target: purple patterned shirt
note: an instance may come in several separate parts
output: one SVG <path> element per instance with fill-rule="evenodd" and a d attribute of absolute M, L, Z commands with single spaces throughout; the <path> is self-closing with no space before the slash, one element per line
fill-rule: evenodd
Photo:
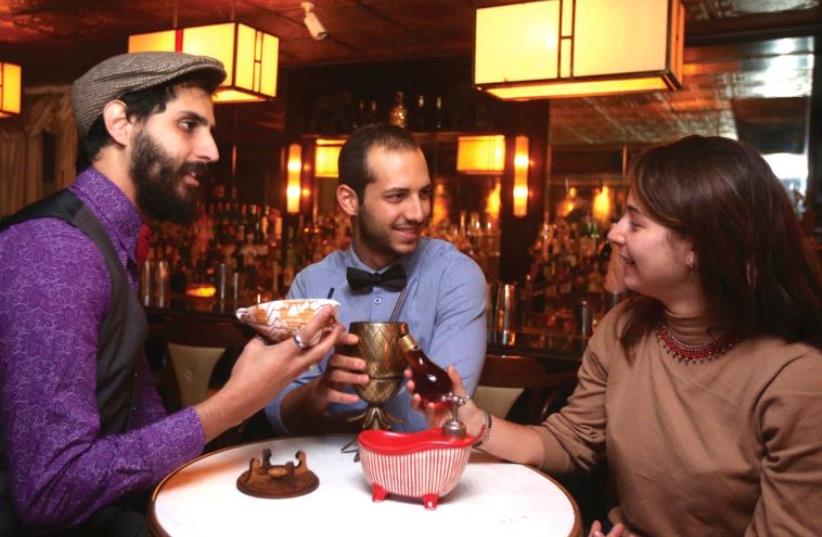
<path fill-rule="evenodd" d="M 30 528 L 51 529 L 67 527 L 83 521 L 100 508 L 129 493 L 147 489 L 179 465 L 202 452 L 205 434 L 195 410 L 189 407 L 168 417 L 153 386 L 145 357 L 138 364 L 143 381 L 138 390 L 130 430 L 122 434 L 101 436 L 95 395 L 97 335 L 109 305 L 111 285 L 104 259 L 97 247 L 82 231 L 59 219 L 43 218 L 15 225 L 0 235 L 0 441 L 18 518 Z M 71 190 L 88 206 L 106 230 L 136 293 L 137 279 L 134 255 L 141 222 L 138 212 L 121 190 L 92 167 L 78 176 Z"/>

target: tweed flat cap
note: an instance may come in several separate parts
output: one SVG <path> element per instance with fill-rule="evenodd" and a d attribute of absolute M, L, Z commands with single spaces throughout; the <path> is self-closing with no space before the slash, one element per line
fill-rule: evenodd
<path fill-rule="evenodd" d="M 124 94 L 149 88 L 165 83 L 183 75 L 199 71 L 205 71 L 213 76 L 213 90 L 226 78 L 226 72 L 221 62 L 213 58 L 174 52 L 142 52 L 114 56 L 96 65 L 75 81 L 72 87 L 72 105 L 75 118 L 81 137 L 85 137 L 93 123 L 102 112 L 107 103 L 118 98 Z"/>

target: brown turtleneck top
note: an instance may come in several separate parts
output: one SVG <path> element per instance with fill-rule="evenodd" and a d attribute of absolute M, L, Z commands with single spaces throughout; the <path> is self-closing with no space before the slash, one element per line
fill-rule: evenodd
<path fill-rule="evenodd" d="M 805 344 L 789 344 L 776 338 L 760 338 L 742 341 L 717 359 L 696 363 L 683 362 L 672 356 L 653 331 L 640 340 L 632 362 L 627 359 L 616 337 L 621 308 L 615 308 L 604 318 L 588 344 L 579 373 L 579 382 L 566 407 L 536 427 L 544 444 L 543 471 L 562 475 L 579 469 L 587 470 L 606 457 L 621 515 L 633 534 L 652 536 L 819 536 L 822 524 L 822 352 Z M 704 319 L 667 316 L 669 331 L 685 344 L 696 345 L 710 342 Z"/>

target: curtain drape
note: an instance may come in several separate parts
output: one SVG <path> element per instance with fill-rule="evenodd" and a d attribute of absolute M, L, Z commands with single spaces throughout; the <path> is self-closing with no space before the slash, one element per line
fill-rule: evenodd
<path fill-rule="evenodd" d="M 44 87 L 27 88 L 24 93 L 23 110 L 21 119 L 5 122 L 0 120 L 0 216 L 8 215 L 49 193 L 43 189 L 43 134 L 48 133 L 56 137 L 54 169 L 56 177 L 52 178 L 59 189 L 71 184 L 75 176 L 75 164 L 77 148 L 77 133 L 71 108 L 69 86 L 48 86 Z"/>

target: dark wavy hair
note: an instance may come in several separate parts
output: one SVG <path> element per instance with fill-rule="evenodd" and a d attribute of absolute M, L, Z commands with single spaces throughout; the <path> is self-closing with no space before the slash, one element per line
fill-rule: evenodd
<path fill-rule="evenodd" d="M 818 263 L 783 187 L 766 162 L 754 149 L 742 143 L 719 137 L 688 136 L 676 142 L 651 148 L 639 155 L 630 167 L 631 192 L 650 213 L 652 218 L 693 243 L 701 287 L 716 329 L 733 337 L 742 339 L 760 336 L 774 336 L 789 342 L 803 342 L 822 349 L 822 277 Z M 618 337 L 627 353 L 660 320 L 663 313 L 662 304 L 649 297 L 635 295 L 622 313 L 627 321 Z"/>
<path fill-rule="evenodd" d="M 176 89 L 180 87 L 198 87 L 212 95 L 221 81 L 212 71 L 200 70 L 178 77 L 166 83 L 122 95 L 118 98 L 126 104 L 128 119 L 135 118 L 139 121 L 143 121 L 150 115 L 163 112 L 167 104 L 176 97 Z M 82 141 L 82 151 L 78 151 L 76 166 L 78 171 L 85 169 L 95 161 L 100 150 L 106 146 L 114 142 L 106 128 L 101 114 L 92 124 L 87 135 Z"/>
<path fill-rule="evenodd" d="M 362 202 L 366 185 L 375 180 L 367 162 L 368 153 L 372 147 L 381 147 L 389 151 L 413 151 L 420 148 L 419 144 L 415 141 L 411 133 L 397 126 L 384 123 L 376 123 L 363 126 L 355 131 L 342 148 L 338 159 L 339 179 L 339 184 L 348 185 L 357 195 L 358 199 Z"/>

